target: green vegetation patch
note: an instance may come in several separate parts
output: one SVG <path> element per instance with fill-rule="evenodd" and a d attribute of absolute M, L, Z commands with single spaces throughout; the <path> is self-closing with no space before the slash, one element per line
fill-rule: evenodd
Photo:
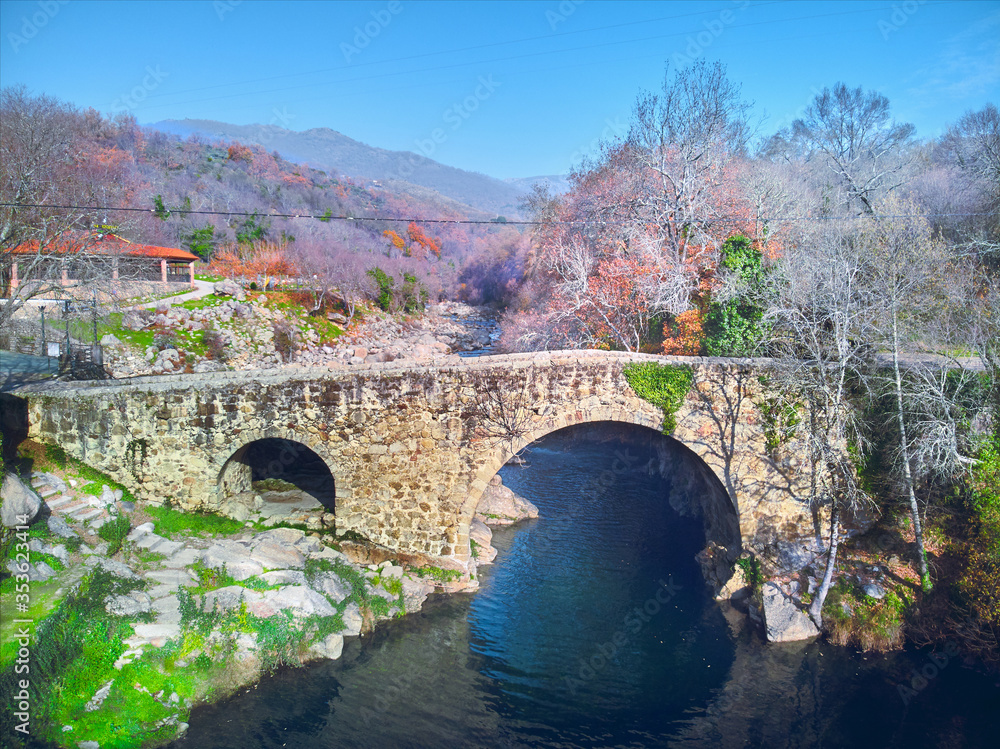
<path fill-rule="evenodd" d="M 625 365 L 623 372 L 626 380 L 639 397 L 660 408 L 664 415 L 663 434 L 670 435 L 676 428 L 676 414 L 692 386 L 694 378 L 693 370 L 688 365 L 666 365 L 655 362 L 634 362 Z"/>
<path fill-rule="evenodd" d="M 866 651 L 884 651 L 902 648 L 904 642 L 905 618 L 913 601 L 903 588 L 888 591 L 881 600 L 865 595 L 859 584 L 848 582 L 842 578 L 830 590 L 823 607 L 823 622 L 831 641 L 841 646 L 854 645 Z"/>
<path fill-rule="evenodd" d="M 247 529 L 244 524 L 233 519 L 210 513 L 183 512 L 164 507 L 147 506 L 145 510 L 153 520 L 155 533 L 170 538 L 177 534 L 202 536 L 233 535 Z"/>

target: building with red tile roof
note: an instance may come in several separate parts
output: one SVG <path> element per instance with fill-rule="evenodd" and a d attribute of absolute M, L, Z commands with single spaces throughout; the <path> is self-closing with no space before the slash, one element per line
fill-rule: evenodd
<path fill-rule="evenodd" d="M 194 264 L 199 258 L 195 255 L 182 249 L 135 243 L 112 233 L 80 232 L 53 240 L 40 248 L 37 240 L 14 247 L 11 251 L 11 267 L 8 280 L 11 288 L 17 288 L 19 281 L 17 256 L 42 256 L 45 262 L 59 262 L 63 284 L 67 285 L 79 279 L 74 278 L 75 257 L 86 257 L 90 262 L 96 257 L 107 257 L 108 278 L 113 280 L 123 276 L 131 280 L 158 280 L 165 284 L 186 282 L 194 287 Z"/>

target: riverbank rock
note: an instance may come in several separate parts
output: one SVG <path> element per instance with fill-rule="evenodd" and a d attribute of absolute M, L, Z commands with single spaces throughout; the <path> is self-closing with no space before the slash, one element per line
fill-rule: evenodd
<path fill-rule="evenodd" d="M 494 476 L 484 492 L 477 508 L 475 518 L 486 525 L 491 526 L 500 526 L 509 525 L 524 519 L 538 517 L 538 508 L 527 500 L 503 485 L 500 476 Z"/>
<path fill-rule="evenodd" d="M 331 634 L 322 640 L 311 645 L 309 649 L 309 653 L 318 658 L 324 658 L 334 660 L 340 658 L 343 651 L 344 640 L 342 635 L 338 634 Z"/>
<path fill-rule="evenodd" d="M 767 582 L 762 589 L 762 605 L 766 638 L 771 642 L 790 642 L 808 639 L 818 636 L 820 632 L 810 618 L 794 604 L 790 598 L 774 582 Z"/>
<path fill-rule="evenodd" d="M 34 521 L 41 510 L 42 500 L 30 487 L 14 474 L 7 474 L 0 489 L 0 520 L 4 526 L 9 528 L 21 525 L 27 525 Z"/>
<path fill-rule="evenodd" d="M 470 524 L 469 537 L 477 546 L 473 547 L 475 550 L 477 562 L 481 564 L 489 564 L 494 560 L 497 554 L 497 550 L 492 545 L 492 532 L 487 525 L 476 517 L 474 517 Z"/>

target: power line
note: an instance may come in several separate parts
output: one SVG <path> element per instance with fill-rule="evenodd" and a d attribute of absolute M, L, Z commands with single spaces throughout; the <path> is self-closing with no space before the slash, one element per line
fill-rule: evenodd
<path fill-rule="evenodd" d="M 338 216 L 301 213 L 296 214 L 184 209 L 166 209 L 167 215 L 173 214 L 263 218 L 312 219 L 324 222 L 335 221 L 374 222 L 399 222 L 425 224 L 550 226 L 574 226 L 585 225 L 608 226 L 629 224 L 633 221 L 621 220 L 608 221 L 588 219 L 565 221 L 550 221 L 442 218 L 372 216 Z M 0 203 L 1 208 L 33 208 L 74 210 L 104 212 L 114 211 L 123 212 L 158 214 L 157 209 L 151 208 L 10 203 Z M 997 216 L 992 212 L 979 213 L 946 213 L 881 215 L 877 217 L 882 219 L 972 217 Z M 817 216 L 761 217 L 760 222 L 822 221 L 837 220 L 857 220 L 866 216 Z M 739 223 L 747 220 L 742 218 L 719 217 L 703 219 L 697 222 L 703 224 Z"/>

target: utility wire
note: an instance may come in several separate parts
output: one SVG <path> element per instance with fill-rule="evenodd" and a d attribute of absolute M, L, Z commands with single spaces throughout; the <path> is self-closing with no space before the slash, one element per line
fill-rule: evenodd
<path fill-rule="evenodd" d="M 375 216 L 343 216 L 232 211 L 181 209 L 166 209 L 165 214 L 203 215 L 232 216 L 262 218 L 313 219 L 324 222 L 335 221 L 376 222 L 400 222 L 424 224 L 446 224 L 479 225 L 568 226 L 585 225 L 608 226 L 631 224 L 632 221 L 623 220 L 605 221 L 589 219 L 562 221 L 507 220 L 485 219 L 459 219 Z M 2 208 L 31 208 L 81 210 L 100 212 L 112 211 L 157 214 L 161 212 L 153 208 L 61 205 L 45 204 L 0 203 Z M 882 219 L 966 217 L 994 216 L 998 214 L 992 212 L 975 213 L 892 214 L 876 216 Z M 856 220 L 865 216 L 817 216 L 761 217 L 760 222 L 850 220 Z M 747 220 L 740 218 L 709 218 L 695 222 L 702 224 L 739 223 Z"/>

